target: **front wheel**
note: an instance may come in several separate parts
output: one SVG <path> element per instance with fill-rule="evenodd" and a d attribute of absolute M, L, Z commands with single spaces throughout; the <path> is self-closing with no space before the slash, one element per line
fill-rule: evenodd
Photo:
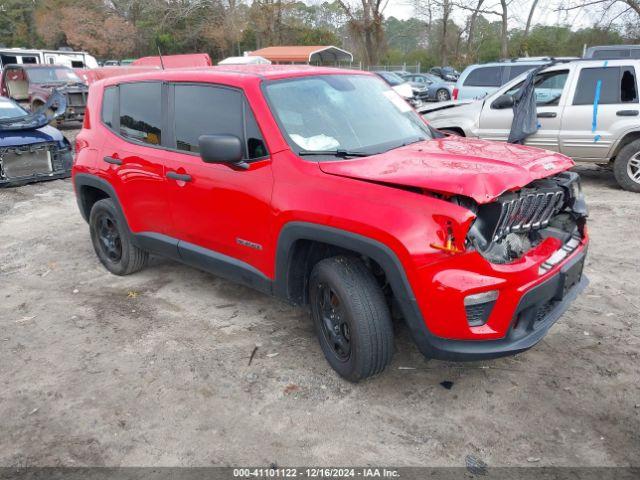
<path fill-rule="evenodd" d="M 613 167 L 614 175 L 618 184 L 624 189 L 630 191 L 640 193 L 640 139 L 630 143 L 621 149 L 616 158 Z"/>
<path fill-rule="evenodd" d="M 341 376 L 353 383 L 382 372 L 391 360 L 393 352 L 393 334 L 391 316 L 382 291 L 373 275 L 360 259 L 346 256 L 337 256 L 320 261 L 314 268 L 311 274 L 309 284 L 309 297 L 312 316 L 321 347 L 328 362 Z"/>
<path fill-rule="evenodd" d="M 447 89 L 439 89 L 436 93 L 436 100 L 439 102 L 449 101 L 451 99 L 451 95 Z"/>

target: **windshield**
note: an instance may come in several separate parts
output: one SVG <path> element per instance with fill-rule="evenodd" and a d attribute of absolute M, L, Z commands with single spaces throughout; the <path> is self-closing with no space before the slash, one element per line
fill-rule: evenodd
<path fill-rule="evenodd" d="M 81 79 L 78 77 L 72 69 L 65 67 L 52 67 L 50 68 L 37 68 L 29 69 L 28 72 L 29 79 L 31 83 L 40 84 L 63 83 L 82 83 Z"/>
<path fill-rule="evenodd" d="M 28 112 L 13 102 L 9 100 L 4 98 L 0 98 L 0 120 L 9 119 L 25 116 Z"/>
<path fill-rule="evenodd" d="M 433 132 L 417 113 L 394 91 L 377 77 L 362 75 L 327 75 L 275 81 L 266 84 L 265 91 L 271 107 L 289 143 L 297 153 L 308 151 L 334 151 L 338 150 L 359 152 L 369 155 L 384 152 L 410 143 L 433 138 Z"/>
<path fill-rule="evenodd" d="M 405 83 L 406 80 L 399 75 L 391 72 L 377 72 L 377 74 L 381 76 L 389 85 L 394 86 L 404 83 Z"/>

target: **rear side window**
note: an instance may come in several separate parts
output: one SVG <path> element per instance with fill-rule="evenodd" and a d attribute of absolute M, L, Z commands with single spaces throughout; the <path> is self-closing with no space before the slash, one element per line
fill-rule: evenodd
<path fill-rule="evenodd" d="M 603 50 L 597 50 L 593 53 L 592 58 L 599 59 L 615 59 L 628 58 L 630 53 L 628 49 L 621 49 L 617 50 L 609 49 Z"/>
<path fill-rule="evenodd" d="M 109 87 L 104 90 L 102 108 L 101 117 L 104 124 L 110 128 L 113 128 L 114 110 L 116 105 L 117 99 L 117 87 Z"/>
<path fill-rule="evenodd" d="M 120 84 L 119 132 L 123 137 L 153 145 L 161 145 L 162 103 L 162 87 L 160 82 L 145 82 L 141 83 Z"/>
<path fill-rule="evenodd" d="M 249 159 L 264 157 L 267 153 L 265 145 L 250 108 L 246 104 L 244 97 L 240 91 L 228 88 L 204 85 L 183 85 L 177 84 L 174 88 L 174 125 L 176 149 L 195 153 L 199 152 L 198 139 L 201 135 L 214 134 L 227 134 L 236 136 L 245 142 L 245 157 Z"/>
<path fill-rule="evenodd" d="M 586 68 L 581 70 L 576 89 L 573 102 L 574 105 L 594 105 L 598 82 L 600 84 L 598 104 L 638 103 L 637 85 L 634 68 L 630 67 L 603 67 L 601 68 Z"/>
<path fill-rule="evenodd" d="M 514 65 L 510 67 L 510 73 L 509 71 L 508 81 L 509 81 L 530 70 L 534 68 L 535 68 L 535 66 L 529 65 Z"/>
<path fill-rule="evenodd" d="M 501 85 L 501 67 L 496 66 L 492 67 L 482 67 L 472 70 L 465 80 L 463 86 L 497 87 Z"/>

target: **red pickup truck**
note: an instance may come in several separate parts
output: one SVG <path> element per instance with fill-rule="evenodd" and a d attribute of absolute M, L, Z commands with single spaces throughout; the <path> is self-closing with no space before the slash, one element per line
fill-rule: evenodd
<path fill-rule="evenodd" d="M 357 381 L 381 372 L 390 362 L 394 351 L 392 317 L 403 318 L 421 352 L 428 357 L 455 360 L 487 359 L 522 352 L 538 343 L 588 282 L 582 272 L 587 247 L 586 208 L 578 176 L 568 171 L 574 163 L 564 155 L 533 148 L 444 135 L 430 127 L 412 108 L 380 79 L 366 72 L 295 66 L 232 66 L 185 70 L 170 70 L 103 80 L 92 85 L 83 129 L 77 138 L 77 158 L 72 173 L 80 212 L 88 222 L 95 253 L 107 269 L 117 275 L 130 274 L 146 266 L 149 253 L 166 256 L 310 308 L 322 350 L 331 366 L 347 380 Z"/>

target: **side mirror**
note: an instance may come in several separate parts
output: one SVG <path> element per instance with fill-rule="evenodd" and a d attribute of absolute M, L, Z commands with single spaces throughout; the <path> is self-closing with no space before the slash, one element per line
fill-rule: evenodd
<path fill-rule="evenodd" d="M 492 108 L 497 109 L 504 109 L 513 107 L 514 103 L 514 100 L 512 95 L 504 94 L 500 96 L 492 103 Z"/>
<path fill-rule="evenodd" d="M 227 164 L 233 167 L 244 169 L 249 169 L 249 164 L 243 161 L 243 148 L 241 140 L 237 137 L 233 135 L 201 135 L 198 140 L 200 155 L 203 161 L 207 163 L 218 163 Z"/>

